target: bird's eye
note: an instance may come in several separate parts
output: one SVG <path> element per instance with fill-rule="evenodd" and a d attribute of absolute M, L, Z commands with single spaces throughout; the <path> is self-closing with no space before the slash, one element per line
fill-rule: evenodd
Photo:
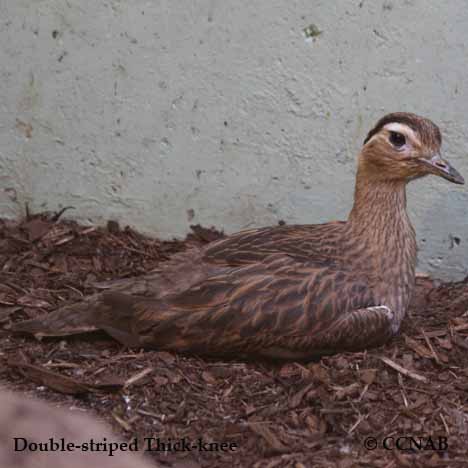
<path fill-rule="evenodd" d="M 406 140 L 405 136 L 401 133 L 397 132 L 390 132 L 389 140 L 395 147 L 400 148 L 405 145 L 406 141 Z"/>

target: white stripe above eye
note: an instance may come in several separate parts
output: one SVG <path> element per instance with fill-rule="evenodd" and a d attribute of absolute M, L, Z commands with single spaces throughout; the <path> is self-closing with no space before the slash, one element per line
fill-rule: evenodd
<path fill-rule="evenodd" d="M 385 125 L 383 128 L 389 131 L 401 133 L 402 134 L 412 141 L 417 143 L 420 144 L 420 141 L 416 133 L 412 128 L 407 125 L 400 123 L 396 122 L 392 122 Z"/>

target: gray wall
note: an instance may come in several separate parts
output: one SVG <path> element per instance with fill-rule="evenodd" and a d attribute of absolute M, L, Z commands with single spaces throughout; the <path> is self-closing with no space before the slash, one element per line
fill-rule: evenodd
<path fill-rule="evenodd" d="M 26 201 L 33 211 L 54 210 L 70 204 L 77 208 L 67 215 L 84 222 L 99 223 L 112 218 L 162 237 L 183 236 L 191 223 L 214 225 L 230 232 L 251 226 L 274 224 L 281 219 L 289 223 L 312 223 L 345 217 L 351 205 L 356 154 L 367 130 L 382 114 L 401 109 L 429 116 L 441 126 L 445 137 L 444 154 L 468 177 L 468 79 L 468 1 L 434 2 L 418 0 L 355 1 L 271 0 L 100 0 L 0 0 L 0 217 L 21 217 Z M 441 180 L 428 178 L 410 187 L 409 204 L 420 242 L 420 269 L 448 279 L 468 274 L 468 190 Z M 307 38 L 303 29 L 313 24 L 322 34 Z"/>

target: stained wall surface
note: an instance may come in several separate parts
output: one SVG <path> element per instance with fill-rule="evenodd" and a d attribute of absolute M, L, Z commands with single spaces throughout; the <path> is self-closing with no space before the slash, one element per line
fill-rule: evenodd
<path fill-rule="evenodd" d="M 421 0 L 294 0 L 144 0 L 37 0 L 0 1 L 0 217 L 22 217 L 27 203 L 32 212 L 74 206 L 67 215 L 86 223 L 101 223 L 111 218 L 161 237 L 183 236 L 192 224 L 213 225 L 228 232 L 285 221 L 289 223 L 314 223 L 345 217 L 352 203 L 356 155 L 367 130 L 382 114 L 399 109 L 430 116 L 443 130 L 445 156 L 468 177 L 468 11 L 466 1 L 428 2 Z M 429 177 L 410 186 L 409 205 L 421 247 L 419 269 L 443 278 L 460 278 L 468 273 L 468 189 Z"/>

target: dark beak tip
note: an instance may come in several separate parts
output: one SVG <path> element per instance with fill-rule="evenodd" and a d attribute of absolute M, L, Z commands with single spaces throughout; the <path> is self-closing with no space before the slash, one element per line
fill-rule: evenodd
<path fill-rule="evenodd" d="M 443 178 L 453 183 L 461 185 L 465 185 L 465 180 L 463 176 L 447 161 L 442 159 L 439 154 L 435 154 L 431 159 L 425 159 L 421 160 L 426 166 L 429 165 L 431 173 L 438 176 Z"/>
<path fill-rule="evenodd" d="M 465 180 L 463 176 L 456 170 L 453 168 L 451 168 L 451 170 L 449 173 L 451 176 L 451 181 L 456 184 L 463 185 L 465 184 Z"/>

